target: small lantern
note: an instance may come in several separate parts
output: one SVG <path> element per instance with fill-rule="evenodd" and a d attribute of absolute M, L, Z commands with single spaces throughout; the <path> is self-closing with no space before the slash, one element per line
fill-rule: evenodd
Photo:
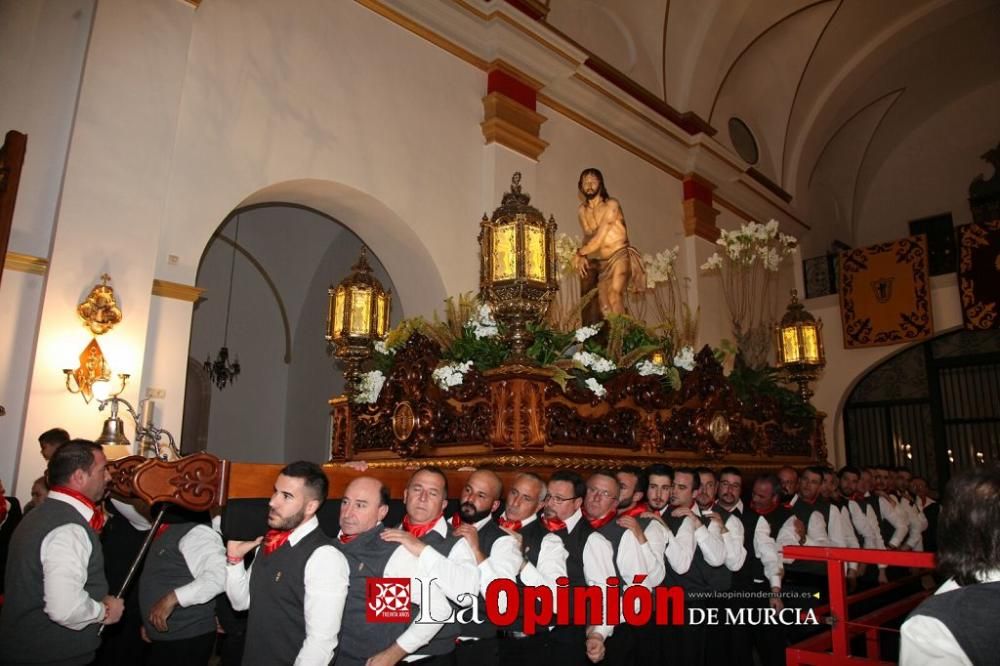
<path fill-rule="evenodd" d="M 546 311 L 558 285 L 554 238 L 556 226 L 553 216 L 547 221 L 539 210 L 530 205 L 530 196 L 521 189 L 521 175 L 518 171 L 512 178 L 511 190 L 503 196 L 501 206 L 494 211 L 491 218 L 483 217 L 479 236 L 481 273 L 480 278 L 480 297 L 491 305 L 495 318 L 505 326 L 507 338 L 512 350 L 509 362 L 527 365 L 533 364 L 525 353 L 533 338 L 527 329 L 527 324 L 539 321 Z"/>
<path fill-rule="evenodd" d="M 367 249 L 363 247 L 358 261 L 352 268 L 352 273 L 335 287 L 331 286 L 328 291 L 328 311 L 325 338 L 335 345 L 335 355 L 344 363 L 347 382 L 347 392 L 351 391 L 356 380 L 362 363 L 371 357 L 373 342 L 385 338 L 389 327 L 391 304 L 391 293 L 385 291 L 380 282 L 373 275 L 367 260 Z"/>
<path fill-rule="evenodd" d="M 826 364 L 822 338 L 822 321 L 817 321 L 797 299 L 797 290 L 792 290 L 791 299 L 786 312 L 776 330 L 777 366 L 786 372 L 791 380 L 797 382 L 804 402 L 808 402 L 813 393 L 807 384 L 815 379 Z"/>

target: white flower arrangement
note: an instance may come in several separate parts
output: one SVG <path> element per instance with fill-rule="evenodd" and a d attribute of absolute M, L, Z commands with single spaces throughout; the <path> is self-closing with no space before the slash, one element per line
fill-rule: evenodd
<path fill-rule="evenodd" d="M 617 366 L 610 360 L 589 352 L 583 351 L 579 351 L 574 354 L 572 358 L 581 365 L 598 373 L 605 373 L 617 369 Z"/>
<path fill-rule="evenodd" d="M 675 278 L 675 265 L 679 252 L 679 246 L 675 246 L 672 250 L 666 249 L 654 255 L 647 254 L 643 256 L 643 262 L 646 270 L 647 282 L 647 288 L 651 289 L 655 288 L 657 284 L 669 281 Z"/>
<path fill-rule="evenodd" d="M 491 309 L 488 304 L 481 304 L 475 314 L 466 323 L 466 328 L 473 328 L 473 333 L 477 339 L 498 337 L 499 333 L 497 323 L 493 317 Z"/>
<path fill-rule="evenodd" d="M 558 269 L 560 273 L 574 273 L 575 269 L 573 265 L 573 260 L 577 251 L 581 245 L 580 240 L 565 234 L 558 234 L 556 238 L 556 243 L 555 250 Z"/>
<path fill-rule="evenodd" d="M 598 397 L 604 397 L 608 391 L 594 378 L 589 378 L 585 381 L 585 385 Z"/>
<path fill-rule="evenodd" d="M 393 348 L 388 348 L 384 340 L 376 340 L 373 345 L 374 351 L 377 353 L 384 355 L 395 355 L 397 349 Z"/>
<path fill-rule="evenodd" d="M 693 371 L 695 367 L 695 358 L 694 349 L 689 346 L 684 347 L 673 357 L 673 366 L 689 371 Z"/>
<path fill-rule="evenodd" d="M 663 365 L 654 363 L 647 359 L 648 360 L 643 360 L 636 364 L 636 368 L 640 376 L 649 376 L 654 375 L 659 376 L 663 376 L 667 374 L 667 368 Z"/>
<path fill-rule="evenodd" d="M 598 333 L 602 325 L 601 322 L 590 326 L 586 326 L 576 329 L 574 336 L 575 341 L 581 343 L 592 337 Z"/>
<path fill-rule="evenodd" d="M 465 374 L 470 370 L 473 365 L 473 361 L 467 361 L 463 363 L 454 362 L 443 365 L 435 369 L 432 373 L 432 379 L 441 389 L 446 390 L 452 387 L 463 383 Z"/>
<path fill-rule="evenodd" d="M 353 399 L 355 403 L 366 404 L 374 403 L 377 399 L 386 380 L 386 378 L 382 372 L 378 370 L 374 370 L 361 375 Z"/>

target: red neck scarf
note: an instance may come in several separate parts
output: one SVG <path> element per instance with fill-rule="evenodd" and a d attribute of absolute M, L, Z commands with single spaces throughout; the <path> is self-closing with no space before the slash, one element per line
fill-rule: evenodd
<path fill-rule="evenodd" d="M 463 523 L 460 511 L 454 514 L 451 518 L 451 524 L 453 528 L 457 528 Z"/>
<path fill-rule="evenodd" d="M 805 499 L 803 496 L 799 495 L 798 498 L 801 501 L 811 506 L 815 504 L 817 500 L 818 496 L 811 501 Z"/>
<path fill-rule="evenodd" d="M 850 499 L 855 501 L 858 502 L 862 501 L 864 498 L 864 494 L 860 492 L 855 492 L 851 497 Z"/>
<path fill-rule="evenodd" d="M 622 515 L 629 516 L 637 518 L 643 513 L 644 513 L 650 510 L 645 502 L 640 502 L 631 508 L 623 512 Z"/>
<path fill-rule="evenodd" d="M 348 534 L 342 532 L 338 537 L 338 539 L 341 543 L 345 544 L 349 543 L 356 538 L 359 534 L 350 535 L 346 535 Z"/>
<path fill-rule="evenodd" d="M 417 538 L 421 538 L 429 532 L 430 532 L 441 516 L 439 516 L 425 523 L 418 524 L 411 522 L 408 515 L 404 517 L 402 524 L 402 528 Z"/>
<path fill-rule="evenodd" d="M 155 532 L 154 540 L 160 538 L 167 530 L 170 524 L 161 524 L 157 529 L 156 534 Z"/>
<path fill-rule="evenodd" d="M 769 508 L 763 510 L 759 510 L 752 506 L 751 507 L 755 513 L 762 516 L 767 515 L 771 513 L 776 510 L 780 503 L 776 499 Z"/>
<path fill-rule="evenodd" d="M 7 516 L 8 512 L 8 507 L 5 495 L 0 492 L 0 525 L 4 522 Z"/>
<path fill-rule="evenodd" d="M 522 525 L 522 521 L 518 520 L 512 520 L 508 519 L 505 515 L 499 517 L 497 522 L 500 527 L 516 531 L 520 531 Z"/>
<path fill-rule="evenodd" d="M 604 516 L 596 519 L 587 519 L 593 529 L 598 529 L 608 524 L 617 517 L 617 511 L 613 509 Z"/>
<path fill-rule="evenodd" d="M 100 533 L 105 523 L 105 517 L 103 512 L 92 500 L 76 490 L 63 486 L 53 486 L 50 491 L 59 492 L 76 499 L 93 511 L 89 521 L 90 526 L 97 532 Z"/>
<path fill-rule="evenodd" d="M 548 518 L 543 515 L 539 518 L 548 532 L 555 532 L 567 529 L 567 524 L 562 520 L 558 518 Z"/>
<path fill-rule="evenodd" d="M 270 555 L 288 541 L 292 530 L 282 530 L 270 529 L 263 538 L 262 550 L 264 555 Z"/>

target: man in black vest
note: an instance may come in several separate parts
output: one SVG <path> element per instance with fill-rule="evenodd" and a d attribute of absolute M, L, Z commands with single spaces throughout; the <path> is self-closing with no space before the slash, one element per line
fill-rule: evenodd
<path fill-rule="evenodd" d="M 626 513 L 618 514 L 622 502 L 627 508 L 636 503 L 635 483 L 627 482 L 623 488 L 614 471 L 603 469 L 593 473 L 587 480 L 583 514 L 593 529 L 609 540 L 613 547 L 615 571 L 620 583 L 616 594 L 623 595 L 625 589 L 633 583 L 653 588 L 663 580 L 664 574 L 663 554 L 667 539 L 664 526 L 658 522 Z M 605 662 L 610 665 L 633 663 L 634 629 L 626 624 L 618 624 L 613 635 L 607 642 Z M 645 512 L 645 506 L 641 505 L 639 515 Z M 627 472 L 633 476 L 640 470 Z"/>
<path fill-rule="evenodd" d="M 719 471 L 719 506 L 742 522 L 746 555 L 744 563 L 733 575 L 732 591 L 736 593 L 728 606 L 736 611 L 744 608 L 781 610 L 782 563 L 775 538 L 791 515 L 778 501 L 779 480 L 774 476 L 761 477 L 754 483 L 751 506 L 745 507 L 740 497 L 742 489 L 742 475 L 739 469 L 729 466 Z M 729 649 L 726 662 L 736 664 L 753 664 L 752 652 L 755 647 L 764 666 L 782 666 L 785 662 L 785 636 L 779 625 L 754 626 L 745 624 L 727 625 L 728 634 L 726 643 Z"/>
<path fill-rule="evenodd" d="M 173 666 L 177 664 L 206 665 L 213 653 L 216 632 L 215 605 L 216 597 L 224 591 L 226 579 L 226 550 L 220 535 L 211 526 L 211 518 L 208 512 L 194 512 L 169 504 L 144 563 L 138 586 L 143 638 L 151 643 L 147 666 Z M 159 513 L 160 506 L 155 506 L 152 513 Z"/>
<path fill-rule="evenodd" d="M 838 472 L 840 496 L 845 500 L 849 524 L 862 548 L 874 550 L 885 550 L 885 545 L 882 539 L 875 510 L 866 499 L 861 485 L 862 471 L 854 466 L 844 466 Z M 862 585 L 873 585 L 876 581 L 880 584 L 888 582 L 886 575 L 886 565 L 879 565 L 875 568 L 861 563 L 858 568 L 858 579 Z"/>
<path fill-rule="evenodd" d="M 477 470 L 471 474 L 464 487 L 460 499 L 459 511 L 452 516 L 453 533 L 467 541 L 473 552 L 480 571 L 480 593 L 475 614 L 483 623 L 464 624 L 461 628 L 455 655 L 458 666 L 492 666 L 499 663 L 497 627 L 485 618 L 486 609 L 483 593 L 490 582 L 498 578 L 515 579 L 523 560 L 521 555 L 519 542 L 501 528 L 491 517 L 499 509 L 503 486 L 501 479 L 491 470 Z M 506 519 L 500 518 L 506 525 Z"/>
<path fill-rule="evenodd" d="M 524 472 L 515 478 L 506 497 L 505 510 L 498 522 L 515 535 L 523 560 L 514 578 L 520 591 L 527 586 L 543 586 L 549 588 L 553 601 L 553 612 L 558 611 L 557 579 L 567 576 L 567 563 L 568 553 L 560 537 L 547 529 L 545 523 L 536 515 L 543 506 L 547 492 L 545 482 L 534 473 Z M 500 664 L 523 664 L 527 666 L 544 666 L 552 662 L 546 648 L 550 637 L 550 627 L 537 628 L 533 634 L 524 633 L 524 610 L 522 606 L 518 619 L 513 625 L 499 629 L 498 635 Z M 506 609 L 501 600 L 500 612 Z M 484 590 L 490 584 L 484 579 Z"/>
<path fill-rule="evenodd" d="M 269 532 L 253 541 L 230 541 L 227 545 L 227 570 L 226 593 L 235 611 L 249 610 L 244 659 L 244 666 L 290 666 L 294 663 L 330 664 L 336 648 L 347 591 L 349 574 L 346 560 L 320 528 L 316 514 L 328 495 L 329 483 L 321 467 L 308 461 L 297 461 L 283 467 L 275 482 L 267 520 Z M 258 548 L 249 570 L 244 567 L 244 556 Z"/>
<path fill-rule="evenodd" d="M 940 510 L 940 505 L 929 494 L 929 487 L 926 479 L 920 476 L 914 476 L 911 482 L 911 490 L 914 496 L 914 505 L 917 510 L 923 513 L 927 524 L 922 537 L 924 551 L 935 552 L 937 548 L 937 523 Z"/>
<path fill-rule="evenodd" d="M 48 466 L 48 477 L 52 487 L 48 499 L 21 521 L 12 538 L 5 582 L 6 598 L 0 620 L 0 664 L 7 666 L 27 664 L 83 665 L 92 661 L 100 641 L 98 634 L 100 624 L 113 624 L 121 618 L 123 602 L 108 595 L 99 534 L 105 518 L 97 506 L 104 496 L 109 475 L 106 469 L 106 458 L 100 447 L 86 440 L 71 440 L 54 452 Z"/>
<path fill-rule="evenodd" d="M 340 532 L 336 544 L 349 561 L 350 580 L 341 629 L 337 666 L 379 666 L 400 662 L 432 662 L 435 657 L 427 649 L 442 628 L 443 624 L 427 621 L 415 622 L 422 617 L 421 606 L 447 609 L 449 604 L 437 584 L 419 585 L 419 560 L 405 548 L 379 538 L 385 528 L 382 523 L 389 510 L 389 490 L 378 480 L 371 477 L 359 477 L 351 482 L 345 490 L 339 517 Z M 394 601 L 377 597 L 369 600 L 369 578 L 409 578 L 409 602 L 404 610 L 409 613 L 410 621 L 383 621 L 379 620 Z M 372 592 L 386 591 L 375 584 Z M 430 595 L 423 599 L 424 589 Z"/>
<path fill-rule="evenodd" d="M 782 466 L 777 473 L 780 483 L 780 494 L 779 499 L 781 503 L 788 503 L 797 492 L 799 487 L 799 475 L 797 470 L 790 466 Z"/>
<path fill-rule="evenodd" d="M 405 515 L 401 529 L 385 529 L 380 536 L 383 540 L 401 545 L 418 558 L 420 579 L 436 582 L 452 604 L 453 616 L 429 648 L 437 656 L 437 663 L 454 663 L 455 640 L 459 634 L 457 610 L 472 607 L 478 597 L 480 588 L 480 573 L 476 559 L 468 540 L 455 534 L 450 522 L 443 515 L 447 502 L 447 478 L 441 469 L 433 466 L 426 466 L 417 470 L 411 477 L 404 492 Z M 434 620 L 443 620 L 450 610 L 432 608 Z M 439 647 L 448 651 L 443 653 L 436 652 Z"/>
<path fill-rule="evenodd" d="M 823 481 L 821 485 L 821 497 L 830 504 L 828 532 L 835 546 L 855 549 L 861 548 L 860 542 L 854 529 L 848 502 L 840 493 L 838 476 L 832 468 L 823 467 Z M 859 571 L 859 563 L 849 561 L 846 565 L 846 580 L 848 593 L 853 593 L 857 590 Z M 838 546 L 838 540 L 844 545 Z"/>
<path fill-rule="evenodd" d="M 610 593 L 606 579 L 616 577 L 613 547 L 609 540 L 593 529 L 581 510 L 586 490 L 585 482 L 577 473 L 569 470 L 558 470 L 550 477 L 542 521 L 545 528 L 560 537 L 567 552 L 566 568 L 570 588 L 592 586 L 601 587 L 604 595 Z M 606 642 L 615 629 L 605 619 L 605 623 L 582 626 L 557 626 L 549 634 L 545 649 L 549 655 L 559 655 L 561 663 L 571 664 L 596 663 L 604 659 Z M 573 618 L 577 622 L 583 618 Z"/>
<path fill-rule="evenodd" d="M 674 471 L 672 467 L 661 463 L 655 463 L 646 467 L 644 471 L 646 478 L 646 502 L 650 511 L 658 514 L 662 519 L 669 513 L 668 509 L 670 505 L 670 495 L 672 487 Z"/>
<path fill-rule="evenodd" d="M 686 593 L 686 606 L 691 617 L 690 608 L 708 608 L 715 601 L 706 601 L 705 597 L 730 584 L 731 574 L 725 567 L 726 548 L 721 531 L 721 516 L 717 514 L 714 519 L 702 515 L 695 498 L 700 486 L 700 477 L 693 468 L 676 468 L 674 474 L 671 496 L 671 510 L 665 522 L 678 546 L 676 556 L 672 557 L 669 546 L 666 555 L 666 573 L 665 582 L 669 585 L 679 585 Z M 684 626 L 665 628 L 665 641 L 668 654 L 680 663 L 698 665 L 706 663 L 707 624 L 689 624 Z M 694 597 L 692 591 L 704 596 Z"/>
<path fill-rule="evenodd" d="M 937 558 L 938 570 L 950 579 L 913 611 L 901 628 L 900 663 L 913 665 L 936 664 L 995 664 L 1000 653 L 1000 635 L 995 622 L 1000 612 L 1000 467 L 995 465 L 963 472 L 953 477 L 946 488 L 942 504 Z"/>

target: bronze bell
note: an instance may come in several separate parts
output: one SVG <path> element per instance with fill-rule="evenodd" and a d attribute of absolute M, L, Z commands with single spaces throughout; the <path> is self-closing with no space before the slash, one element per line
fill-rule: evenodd
<path fill-rule="evenodd" d="M 130 442 L 124 433 L 124 427 L 122 419 L 115 417 L 109 417 L 104 422 L 101 434 L 95 443 L 102 446 L 117 445 L 129 446 Z"/>

